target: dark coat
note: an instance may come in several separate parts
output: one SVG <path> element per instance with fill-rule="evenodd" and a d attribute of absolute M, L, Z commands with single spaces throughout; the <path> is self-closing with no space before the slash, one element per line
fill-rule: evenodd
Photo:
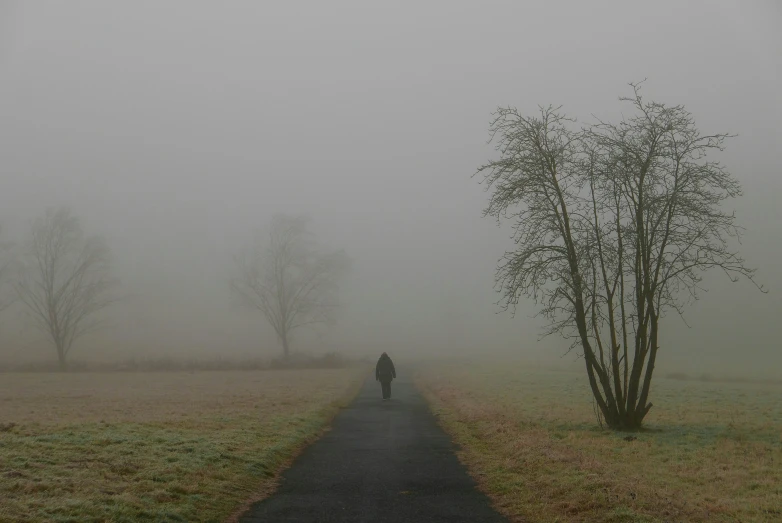
<path fill-rule="evenodd" d="M 392 361 L 388 355 L 384 353 L 379 359 L 376 366 L 376 380 L 389 382 L 396 377 L 395 367 Z"/>

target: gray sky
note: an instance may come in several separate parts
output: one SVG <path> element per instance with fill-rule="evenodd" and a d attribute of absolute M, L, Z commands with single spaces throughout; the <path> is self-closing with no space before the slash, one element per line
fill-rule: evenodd
<path fill-rule="evenodd" d="M 339 326 L 319 338 L 301 341 L 308 348 L 348 347 L 352 350 L 511 351 L 558 360 L 565 344 L 554 338 L 538 343 L 540 322 L 529 318 L 535 308 L 525 303 L 515 320 L 497 313 L 492 285 L 495 262 L 511 244 L 506 233 L 480 214 L 487 197 L 471 173 L 494 153 L 486 141 L 490 114 L 497 105 L 514 105 L 528 113 L 541 104 L 563 104 L 570 114 L 584 120 L 592 114 L 615 119 L 622 109 L 616 97 L 628 94 L 627 82 L 648 78 L 645 96 L 690 109 L 703 132 L 737 132 L 722 159 L 744 185 L 746 196 L 735 205 L 747 232 L 743 252 L 772 293 L 763 296 L 747 285 L 730 285 L 721 277 L 709 278 L 711 289 L 689 312 L 690 330 L 674 317 L 666 318 L 659 366 L 765 373 L 782 362 L 776 326 L 782 307 L 782 277 L 776 269 L 782 252 L 782 216 L 773 204 L 780 193 L 782 97 L 782 7 L 774 0 L 659 2 L 363 2 L 188 2 L 0 2 L 0 220 L 16 235 L 48 205 L 69 204 L 84 220 L 87 231 L 106 235 L 114 249 L 117 271 L 132 299 L 115 311 L 114 329 L 84 344 L 108 357 L 123 357 L 130 351 L 146 354 L 273 354 L 277 349 L 269 329 L 253 315 L 232 306 L 227 284 L 231 257 L 275 212 L 309 212 L 323 240 L 346 249 L 355 261 Z M 49 348 L 12 314 L 2 321 L 3 354 L 49 356 Z"/>

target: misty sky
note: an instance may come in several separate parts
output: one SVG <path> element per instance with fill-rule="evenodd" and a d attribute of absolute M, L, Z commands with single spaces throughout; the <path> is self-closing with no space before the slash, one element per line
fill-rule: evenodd
<path fill-rule="evenodd" d="M 647 78 L 644 95 L 666 103 L 686 105 L 704 132 L 736 132 L 721 159 L 744 185 L 746 197 L 734 203 L 741 224 L 748 228 L 742 252 L 771 292 L 763 296 L 746 283 L 732 285 L 717 273 L 706 280 L 712 290 L 688 312 L 689 329 L 673 316 L 666 317 L 658 366 L 766 374 L 782 367 L 778 328 L 782 306 L 782 213 L 774 206 L 782 187 L 778 150 L 782 141 L 782 7 L 776 1 L 455 2 L 251 2 L 156 1 L 96 2 L 0 2 L 0 218 L 8 235 L 17 239 L 48 205 L 70 205 L 89 231 L 109 239 L 127 300 L 113 311 L 112 329 L 74 349 L 74 357 L 181 354 L 229 356 L 276 353 L 275 339 L 260 317 L 233 305 L 228 288 L 232 257 L 275 212 L 310 212 L 323 241 L 349 251 L 355 267 L 342 292 L 345 305 L 338 328 L 300 340 L 301 349 L 366 351 L 513 352 L 560 361 L 566 343 L 556 337 L 538 343 L 541 321 L 531 319 L 534 305 L 525 302 L 515 319 L 498 313 L 492 288 L 495 262 L 511 244 L 506 232 L 480 215 L 487 196 L 472 173 L 495 152 L 486 142 L 491 112 L 500 104 L 531 112 L 540 104 L 558 104 L 578 119 L 619 117 L 628 82 Z M 2 318 L 0 357 L 54 357 L 46 343 L 15 311 Z"/>

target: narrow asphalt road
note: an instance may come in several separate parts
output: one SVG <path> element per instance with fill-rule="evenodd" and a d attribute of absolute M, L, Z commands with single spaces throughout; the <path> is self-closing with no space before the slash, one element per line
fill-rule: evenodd
<path fill-rule="evenodd" d="M 279 488 L 273 496 L 255 504 L 240 518 L 240 522 L 383 523 L 389 522 L 422 523 L 454 522 L 495 523 L 507 521 L 491 508 L 487 498 L 475 488 L 475 484 L 454 454 L 455 447 L 439 426 L 410 379 L 400 372 L 400 378 L 392 383 L 392 400 L 383 402 L 379 385 L 371 376 L 365 383 L 357 398 L 335 418 L 330 431 L 306 450 L 284 474 Z"/>

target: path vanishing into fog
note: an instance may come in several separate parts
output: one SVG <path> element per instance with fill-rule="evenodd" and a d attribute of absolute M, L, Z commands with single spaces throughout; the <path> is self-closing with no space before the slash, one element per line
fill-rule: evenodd
<path fill-rule="evenodd" d="M 400 378 L 392 383 L 392 401 L 382 402 L 379 384 L 371 378 L 367 380 L 356 399 L 335 418 L 330 431 L 307 449 L 283 475 L 281 485 L 274 495 L 253 505 L 240 519 L 241 523 L 260 522 L 298 522 L 329 523 L 374 522 L 436 523 L 443 522 L 497 523 L 506 521 L 491 508 L 487 498 L 475 488 L 475 483 L 457 459 L 450 439 L 437 424 L 427 405 L 410 380 L 400 372 Z"/>

